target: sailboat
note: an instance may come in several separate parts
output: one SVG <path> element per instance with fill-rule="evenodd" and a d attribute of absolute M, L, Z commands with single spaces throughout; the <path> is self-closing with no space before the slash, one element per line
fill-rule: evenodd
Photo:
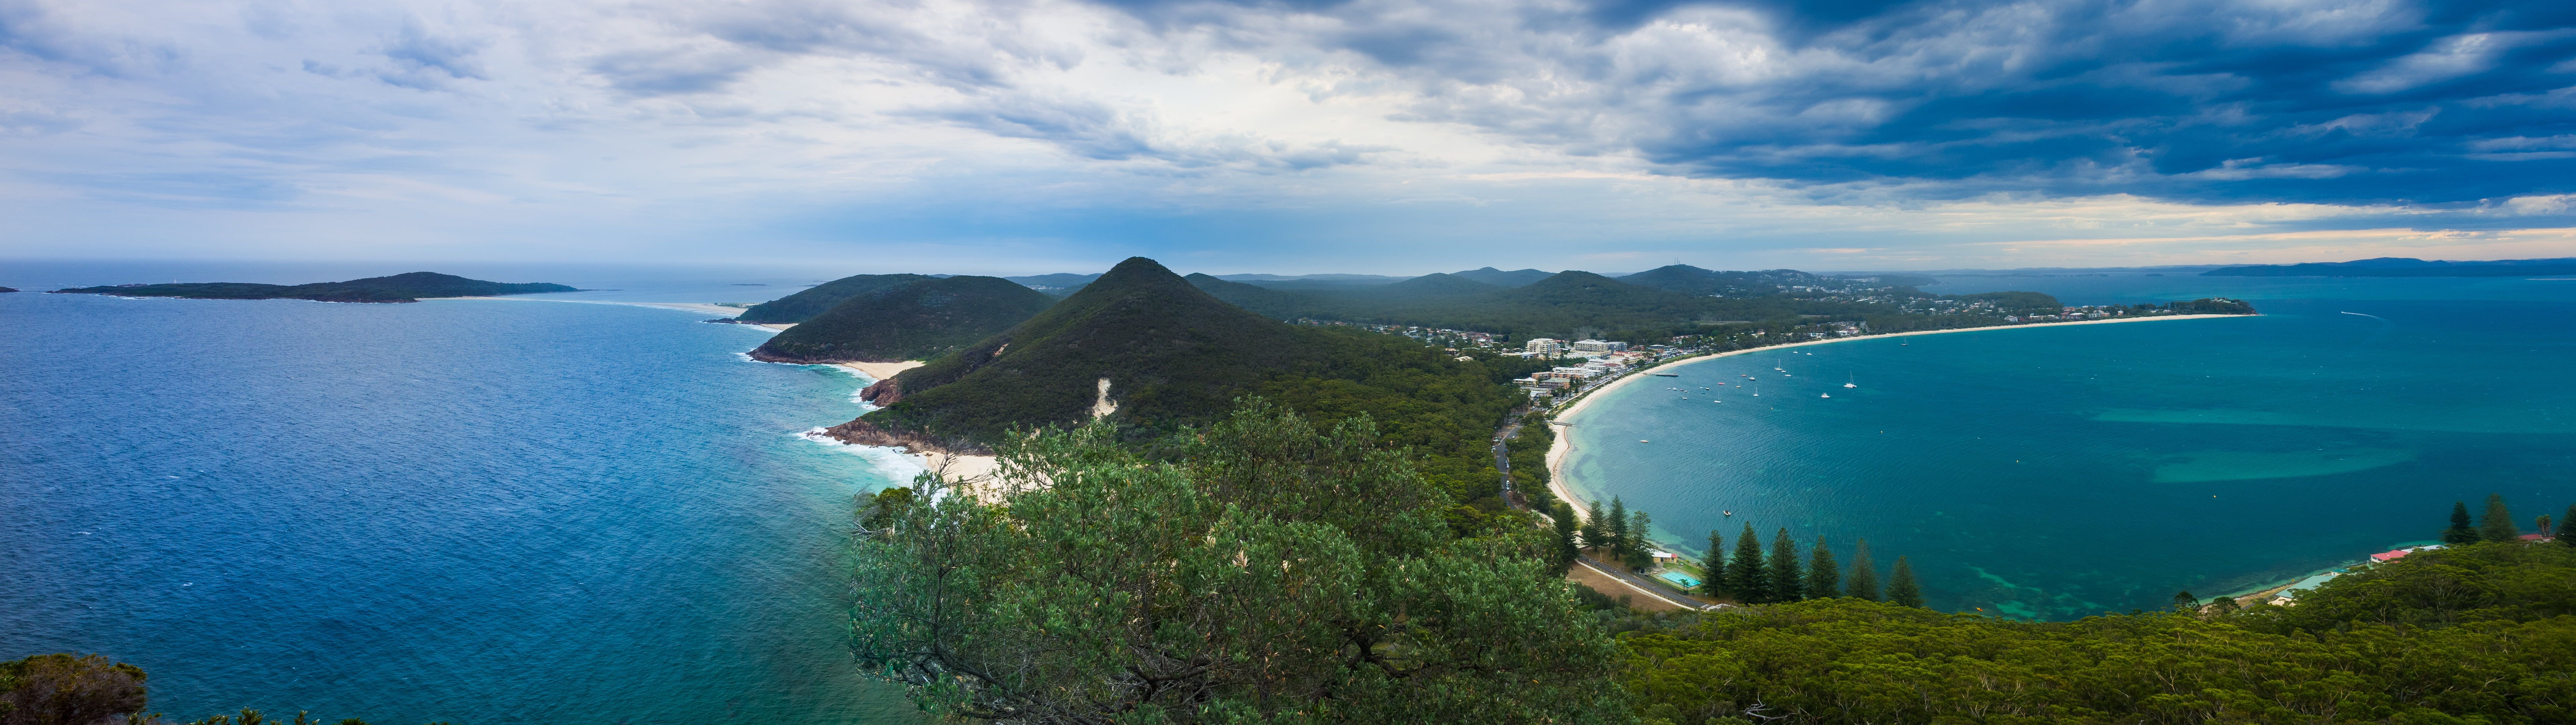
<path fill-rule="evenodd" d="M 1757 384 L 1755 392 L 1751 394 L 1755 397 L 1759 397 L 1759 389 Z"/>
<path fill-rule="evenodd" d="M 1854 382 L 1847 382 L 1844 387 L 1848 389 L 1856 388 L 1856 373 L 1855 375 L 1846 379 Z"/>
<path fill-rule="evenodd" d="M 1825 398 L 1829 399 L 1831 397 L 1829 393 L 1824 394 L 1820 394 L 1820 398 Z"/>

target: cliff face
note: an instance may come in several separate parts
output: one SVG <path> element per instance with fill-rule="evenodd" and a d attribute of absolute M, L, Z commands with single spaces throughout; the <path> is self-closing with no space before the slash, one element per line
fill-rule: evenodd
<path fill-rule="evenodd" d="M 877 381 L 861 391 L 861 398 L 870 403 L 881 407 L 893 405 L 904 397 L 901 387 L 892 379 L 886 379 Z"/>
<path fill-rule="evenodd" d="M 992 451 L 987 447 L 964 439 L 938 437 L 917 432 L 886 429 L 860 419 L 827 428 L 821 434 L 847 444 L 856 445 L 905 448 L 916 453 L 943 453 L 953 455 L 991 455 Z"/>

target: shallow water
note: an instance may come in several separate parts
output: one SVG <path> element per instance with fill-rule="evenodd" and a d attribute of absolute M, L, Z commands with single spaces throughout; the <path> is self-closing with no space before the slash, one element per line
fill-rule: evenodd
<path fill-rule="evenodd" d="M 1755 353 L 1671 368 L 1681 376 L 1634 381 L 1574 415 L 1568 481 L 1587 496 L 1616 496 L 1653 514 L 1660 534 L 1673 543 L 1700 547 L 1713 527 L 1733 536 L 1750 521 L 1766 541 L 1783 526 L 1805 547 L 1823 535 L 1848 562 L 1853 539 L 1867 538 L 1882 567 L 1910 555 L 1934 607 L 2056 619 L 2165 604 L 2178 589 L 2206 596 L 2276 582 L 2439 533 L 2453 502 L 2503 493 L 2528 531 L 2535 515 L 2563 511 L 2576 495 L 2576 389 L 2563 385 L 2576 366 L 2576 283 L 2476 280 L 2215 281 L 2081 278 L 2054 289 L 2027 279 L 1973 281 L 1985 289 L 2038 287 L 2076 304 L 2227 294 L 2256 299 L 2263 317 L 1997 330 L 1861 340 Z M 2283 298 L 2322 289 L 2348 295 L 2341 299 Z"/>
<path fill-rule="evenodd" d="M 766 330 L 697 322 L 704 314 L 623 305 L 482 301 L 373 305 L 275 301 L 137 300 L 26 293 L 0 295 L 0 371 L 0 588 L 0 657 L 59 651 L 101 652 L 149 671 L 153 709 L 189 719 L 241 707 L 388 723 L 916 722 L 895 691 L 860 680 L 844 646 L 844 537 L 850 497 L 889 482 L 869 460 L 798 439 L 795 433 L 855 416 L 857 378 L 830 369 L 752 363 L 741 357 Z"/>

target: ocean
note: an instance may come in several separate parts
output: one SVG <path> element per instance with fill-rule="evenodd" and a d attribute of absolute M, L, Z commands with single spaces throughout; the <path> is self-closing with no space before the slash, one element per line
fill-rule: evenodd
<path fill-rule="evenodd" d="M 1730 542 L 1750 522 L 1766 544 L 1784 527 L 1804 550 L 1821 537 L 1848 563 L 1855 540 L 1867 539 L 1881 569 L 1908 555 L 1935 609 L 2059 620 L 2167 604 L 2178 590 L 2204 597 L 2261 587 L 2438 536 L 2456 499 L 2479 511 L 2488 493 L 2503 494 L 2527 532 L 2538 514 L 2560 515 L 2576 493 L 2576 357 L 2576 281 L 2427 279 L 2383 280 L 2124 276 L 1953 278 L 1927 291 L 1954 293 L 2011 289 L 2049 292 L 2074 305 L 2228 296 L 2254 300 L 2261 317 L 2025 328 L 1877 338 L 1754 353 L 1669 368 L 1678 378 L 1644 378 L 1613 391 L 1574 416 L 1566 480 L 1578 493 L 1648 510 L 1662 540 L 1696 552 L 1715 528 Z"/>
<path fill-rule="evenodd" d="M 896 689 L 862 680 L 845 647 L 846 539 L 852 497 L 906 478 L 905 466 L 800 439 L 796 433 L 857 416 L 860 378 L 833 369 L 753 363 L 742 356 L 767 330 L 701 323 L 707 314 L 616 304 L 464 300 L 395 304 L 127 299 L 30 293 L 0 294 L 0 371 L 0 649 L 0 658 L 60 651 L 101 653 L 147 670 L 153 710 L 188 720 L 245 707 L 382 723 L 920 723 Z M 769 299 L 798 287 L 659 280 L 620 291 L 564 295 L 584 299 Z M 13 286 L 88 280 L 58 269 L 0 281 Z"/>

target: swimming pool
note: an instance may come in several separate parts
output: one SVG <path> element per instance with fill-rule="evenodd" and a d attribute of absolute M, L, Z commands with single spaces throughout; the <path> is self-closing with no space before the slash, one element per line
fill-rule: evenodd
<path fill-rule="evenodd" d="M 1696 588 L 1702 583 L 1698 580 L 1682 572 L 1668 571 L 1658 575 L 1658 577 L 1685 589 Z"/>

